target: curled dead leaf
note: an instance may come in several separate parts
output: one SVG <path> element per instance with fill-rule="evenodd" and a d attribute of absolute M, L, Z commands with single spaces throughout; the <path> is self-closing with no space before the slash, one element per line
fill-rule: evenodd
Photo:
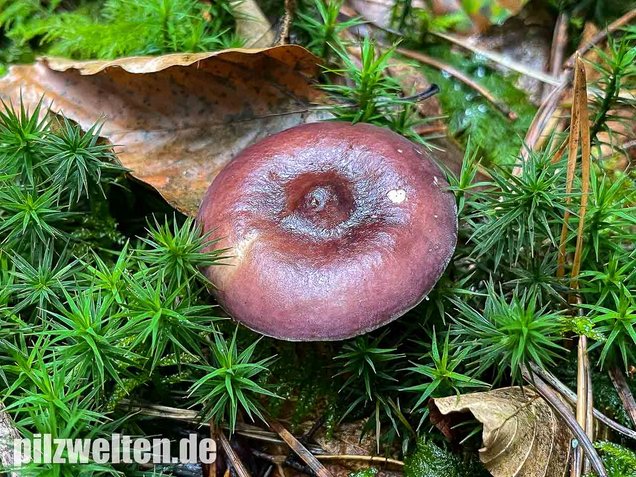
<path fill-rule="evenodd" d="M 310 82 L 317 71 L 317 58 L 300 46 L 286 45 L 264 49 L 233 49 L 210 53 L 164 55 L 156 57 L 135 57 L 106 61 L 75 61 L 53 58 L 43 58 L 33 65 L 13 66 L 5 77 L 0 78 L 0 98 L 18 103 L 21 95 L 26 105 L 32 108 L 42 97 L 53 112 L 62 113 L 86 129 L 103 117 L 105 121 L 101 134 L 115 145 L 118 158 L 134 177 L 157 189 L 170 204 L 187 215 L 196 213 L 202 196 L 216 174 L 243 148 L 269 135 L 319 117 L 310 107 L 311 102 L 320 101 L 320 95 Z"/>
<path fill-rule="evenodd" d="M 572 435 L 547 402 L 531 387 L 509 387 L 484 392 L 432 399 L 433 411 L 445 416 L 454 413 L 463 413 L 470 412 L 483 426 L 482 440 L 484 445 L 479 451 L 480 459 L 488 471 L 495 477 L 556 477 L 565 475 L 568 464 Z M 437 419 L 436 425 L 442 429 L 447 429 L 444 419 Z"/>

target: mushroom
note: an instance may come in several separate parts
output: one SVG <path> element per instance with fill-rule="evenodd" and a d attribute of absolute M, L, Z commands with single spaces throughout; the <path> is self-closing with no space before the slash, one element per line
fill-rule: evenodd
<path fill-rule="evenodd" d="M 206 271 L 219 303 L 239 322 L 264 335 L 294 341 L 320 341 L 344 339 L 368 332 L 394 320 L 418 304 L 438 281 L 452 256 L 457 239 L 457 214 L 455 201 L 442 172 L 422 148 L 390 130 L 371 125 L 336 122 L 322 122 L 298 126 L 271 136 L 245 149 L 222 170 L 210 186 L 200 207 L 198 218 L 205 232 L 213 231 L 221 239 L 216 246 L 231 249 L 231 266 L 210 266 Z"/>

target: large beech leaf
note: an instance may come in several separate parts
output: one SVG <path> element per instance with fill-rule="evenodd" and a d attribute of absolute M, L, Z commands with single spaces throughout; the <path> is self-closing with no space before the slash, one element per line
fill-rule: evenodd
<path fill-rule="evenodd" d="M 0 78 L 0 98 L 18 103 L 21 95 L 27 105 L 33 107 L 42 97 L 53 112 L 62 113 L 86 129 L 103 117 L 104 123 L 101 135 L 112 142 L 122 164 L 130 170 L 133 176 L 157 189 L 170 204 L 187 214 L 195 214 L 203 194 L 220 169 L 245 147 L 269 135 L 315 118 L 309 105 L 320 97 L 310 81 L 317 71 L 317 59 L 301 46 L 288 45 L 262 49 L 233 49 L 210 53 L 174 54 L 155 57 L 133 57 L 107 61 L 74 61 L 55 58 L 43 58 L 33 65 L 13 66 L 5 77 Z"/>
<path fill-rule="evenodd" d="M 433 411 L 437 411 L 445 416 L 454 413 L 470 412 L 483 426 L 482 440 L 484 445 L 479 452 L 481 461 L 494 477 L 556 477 L 566 475 L 572 435 L 547 402 L 530 387 L 510 387 L 483 392 L 432 399 Z M 437 425 L 443 430 L 448 430 L 443 420 L 438 420 Z"/>

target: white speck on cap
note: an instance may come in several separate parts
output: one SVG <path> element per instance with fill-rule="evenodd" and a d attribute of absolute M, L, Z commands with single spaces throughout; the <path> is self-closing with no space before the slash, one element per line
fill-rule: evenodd
<path fill-rule="evenodd" d="M 394 189 L 396 190 L 391 190 L 387 193 L 387 197 L 394 203 L 399 204 L 405 201 L 406 199 L 406 191 L 402 189 Z"/>

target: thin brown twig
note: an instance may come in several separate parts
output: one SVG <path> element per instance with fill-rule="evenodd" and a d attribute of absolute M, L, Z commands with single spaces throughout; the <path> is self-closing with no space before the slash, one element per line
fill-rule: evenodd
<path fill-rule="evenodd" d="M 523 377 L 530 383 L 534 385 L 539 394 L 547 401 L 572 432 L 577 439 L 580 446 L 582 446 L 595 472 L 601 477 L 607 477 L 607 473 L 600 457 L 586 433 L 578 423 L 571 410 L 561 400 L 553 389 L 537 375 L 532 373 L 524 364 L 521 368 Z"/>
<path fill-rule="evenodd" d="M 295 13 L 296 9 L 296 0 L 284 0 L 284 13 L 279 33 L 278 41 L 275 44 L 280 45 L 288 44 L 290 35 L 291 27 Z"/>
<path fill-rule="evenodd" d="M 134 404 L 128 400 L 124 399 L 119 402 L 120 407 L 146 415 L 185 422 L 196 425 L 203 425 L 198 417 L 198 413 L 194 411 L 167 406 Z M 237 422 L 236 424 L 235 433 L 244 437 L 274 444 L 284 444 L 283 440 L 278 438 L 277 434 L 245 423 Z"/>
<path fill-rule="evenodd" d="M 563 82 L 553 90 L 550 93 L 538 109 L 526 133 L 520 154 L 523 163 L 527 159 L 530 153 L 535 147 L 544 131 L 552 116 L 559 106 L 560 102 L 571 82 L 571 74 L 566 70 Z M 522 166 L 516 166 L 514 172 L 515 175 L 520 175 Z"/>
<path fill-rule="evenodd" d="M 422 135 L 427 135 L 435 133 L 447 133 L 447 126 L 443 124 L 437 125 L 427 125 L 425 124 L 420 126 L 415 126 L 413 129 L 417 134 Z M 441 137 L 444 134 L 440 134 Z"/>
<path fill-rule="evenodd" d="M 390 465 L 398 467 L 404 467 L 404 462 L 399 460 L 376 456 L 349 454 L 318 454 L 314 456 L 320 461 L 351 461 L 364 462 L 370 464 L 379 464 Z M 256 456 L 264 459 L 274 464 L 284 464 L 287 459 L 287 456 L 281 455 L 270 455 L 259 451 L 253 450 L 252 453 Z"/>
<path fill-rule="evenodd" d="M 275 465 L 283 465 L 287 459 L 288 456 L 282 455 L 271 455 L 267 453 L 260 451 L 256 449 L 250 449 L 251 453 L 256 457 L 267 461 Z"/>
<path fill-rule="evenodd" d="M 262 451 L 255 449 L 251 449 L 250 451 L 252 455 L 258 458 L 266 461 L 275 466 L 281 466 L 282 469 L 284 465 L 296 471 L 306 475 L 314 475 L 313 471 L 305 464 L 289 458 L 289 455 L 272 455 Z"/>
<path fill-rule="evenodd" d="M 389 464 L 401 467 L 405 465 L 403 461 L 387 458 L 376 456 L 359 455 L 347 454 L 319 454 L 315 456 L 319 460 L 323 461 L 340 460 L 344 460 L 366 462 L 372 464 Z"/>
<path fill-rule="evenodd" d="M 216 467 L 215 463 L 212 463 L 208 465 L 208 476 L 206 477 L 217 477 Z M 210 420 L 209 423 L 210 436 L 213 440 L 214 439 L 216 434 L 216 427 L 213 420 Z"/>
<path fill-rule="evenodd" d="M 578 290 L 579 286 L 578 276 L 580 272 L 583 251 L 584 237 L 584 227 L 589 193 L 591 145 L 586 74 L 582 60 L 578 56 L 575 63 L 574 98 L 574 104 L 579 112 L 579 119 L 578 130 L 571 129 L 570 134 L 580 134 L 581 138 L 581 198 L 579 210 L 579 219 L 574 257 L 572 266 L 570 286 L 572 290 Z M 588 417 L 592 414 L 593 404 L 593 393 L 591 387 L 591 374 L 586 336 L 580 335 L 578 345 L 578 379 L 580 383 L 577 387 L 578 394 L 581 398 L 577 406 L 577 419 L 590 439 L 593 440 L 593 421 Z M 590 469 L 589 459 L 584 459 L 582 473 L 575 475 L 578 477 L 583 473 L 588 473 Z M 580 297 L 575 298 L 580 302 Z"/>
<path fill-rule="evenodd" d="M 509 58 L 499 53 L 485 49 L 473 44 L 468 40 L 450 34 L 439 32 L 430 32 L 431 34 L 461 47 L 486 58 L 495 63 L 505 68 L 519 73 L 542 82 L 548 85 L 557 86 L 561 83 L 557 75 L 550 75 L 532 68 Z"/>
<path fill-rule="evenodd" d="M 232 466 L 238 477 L 251 477 L 251 475 L 245 467 L 243 463 L 235 452 L 227 438 L 223 432 L 219 430 L 217 433 L 217 437 L 220 442 L 223 449 L 228 459 L 230 465 Z"/>
<path fill-rule="evenodd" d="M 542 369 L 536 364 L 531 362 L 530 367 L 533 373 L 539 376 L 553 387 L 557 391 L 569 402 L 575 406 L 577 402 L 577 398 L 576 394 L 557 378 L 549 372 Z M 601 412 L 601 411 L 593 407 L 593 415 L 597 420 L 613 430 L 626 437 L 636 440 L 636 431 L 628 428 L 613 420 Z"/>
<path fill-rule="evenodd" d="M 610 377 L 627 413 L 634 424 L 636 425 L 636 401 L 629 387 L 625 377 L 619 367 L 615 366 L 609 369 L 609 373 Z"/>
<path fill-rule="evenodd" d="M 552 44 L 550 60 L 550 74 L 556 77 L 560 76 L 563 64 L 568 37 L 568 29 L 569 17 L 567 13 L 562 12 L 559 15 L 556 22 Z"/>
<path fill-rule="evenodd" d="M 333 475 L 319 462 L 317 458 L 298 441 L 284 426 L 274 419 L 269 419 L 269 425 L 287 444 L 311 469 L 315 473 L 317 477 L 333 477 Z"/>
<path fill-rule="evenodd" d="M 612 33 L 626 25 L 636 18 L 636 8 L 634 8 L 613 22 L 604 29 L 600 31 L 584 45 L 578 49 L 578 53 L 582 56 L 586 54 L 587 52 L 606 39 L 610 33 Z M 566 69 L 574 67 L 575 57 L 573 54 L 565 64 Z"/>
<path fill-rule="evenodd" d="M 558 17 L 555 25 L 551 47 L 550 58 L 550 63 L 549 74 L 553 77 L 559 77 L 563 66 L 565 51 L 567 45 L 569 16 L 565 13 L 561 12 Z M 542 100 L 544 101 L 548 96 L 551 89 L 546 85 L 544 85 Z M 556 85 L 560 84 L 559 80 Z"/>
<path fill-rule="evenodd" d="M 557 147 L 551 159 L 551 162 L 556 164 L 560 161 L 566 149 L 567 145 L 567 141 L 564 141 L 561 145 Z"/>
<path fill-rule="evenodd" d="M 419 52 L 402 48 L 397 48 L 397 53 L 433 67 L 445 72 L 472 88 L 480 94 L 490 102 L 507 117 L 511 120 L 516 120 L 519 116 L 505 104 L 495 97 L 493 93 L 483 86 L 475 81 L 463 72 L 452 66 L 444 63 L 439 60 Z"/>
<path fill-rule="evenodd" d="M 583 232 L 589 192 L 590 164 L 590 157 L 591 149 L 589 123 L 589 115 L 587 103 L 586 77 L 584 65 L 580 57 L 577 57 L 574 84 L 574 99 L 572 103 L 570 131 L 568 145 L 568 154 L 566 188 L 566 205 L 570 204 L 579 148 L 581 144 L 581 200 L 579 210 L 579 222 L 577 232 L 576 244 L 571 275 L 571 290 L 578 290 L 578 277 L 582 257 L 584 236 Z M 567 243 L 568 224 L 571 213 L 567 208 L 564 215 L 560 239 L 557 272 L 557 277 L 563 277 L 565 272 L 565 255 Z M 571 296 L 570 302 L 574 301 L 575 297 Z"/>
<path fill-rule="evenodd" d="M 551 76 L 543 72 L 534 70 L 532 68 L 496 52 L 482 48 L 470 42 L 470 41 L 457 36 L 441 32 L 430 31 L 429 33 L 479 55 L 484 57 L 497 64 L 503 67 L 547 84 L 555 86 L 560 84 L 559 78 Z M 351 9 L 348 13 L 349 17 L 358 16 L 364 18 L 366 23 L 379 30 L 387 32 L 399 37 L 405 36 L 401 32 L 381 25 L 361 15 L 357 10 Z"/>

